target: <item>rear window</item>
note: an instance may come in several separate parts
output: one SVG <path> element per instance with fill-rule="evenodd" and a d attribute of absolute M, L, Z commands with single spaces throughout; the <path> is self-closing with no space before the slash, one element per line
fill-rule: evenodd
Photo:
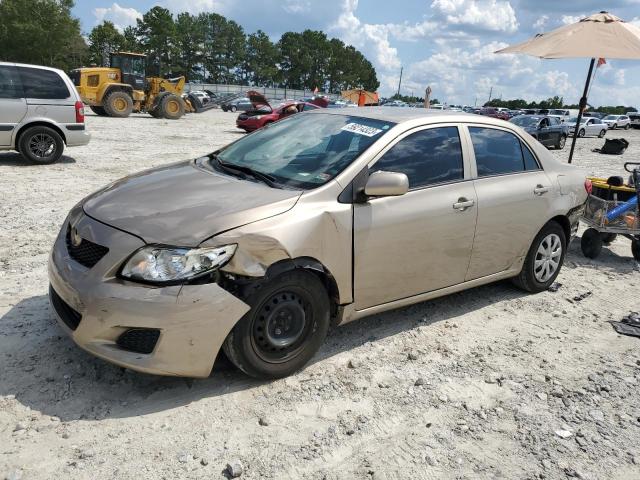
<path fill-rule="evenodd" d="M 478 177 L 482 177 L 522 172 L 529 170 L 536 170 L 540 168 L 529 149 L 512 133 L 496 129 L 476 127 L 469 127 L 476 159 Z"/>
<path fill-rule="evenodd" d="M 66 99 L 70 97 L 69 91 L 65 83 L 58 73 L 48 70 L 25 67 L 17 67 L 23 87 L 25 97 L 36 99 Z"/>
<path fill-rule="evenodd" d="M 23 98 L 23 93 L 18 74 L 14 66 L 0 66 L 0 98 L 7 99 L 18 99 Z"/>

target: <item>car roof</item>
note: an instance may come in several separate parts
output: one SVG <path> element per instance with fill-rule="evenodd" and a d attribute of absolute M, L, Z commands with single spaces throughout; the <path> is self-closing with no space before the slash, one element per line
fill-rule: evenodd
<path fill-rule="evenodd" d="M 8 62 L 1 62 L 0 60 L 0 66 L 13 66 L 22 67 L 35 68 L 45 70 L 53 71 L 59 73 L 65 73 L 63 70 L 51 67 L 44 66 L 32 64 L 28 64 Z"/>
<path fill-rule="evenodd" d="M 427 120 L 423 123 L 441 123 L 446 122 L 477 123 L 501 126 L 509 125 L 507 121 L 477 115 L 468 113 L 443 110 L 417 109 L 410 108 L 400 109 L 394 109 L 382 107 L 357 107 L 346 111 L 342 109 L 319 109 L 308 112 L 311 114 L 320 114 L 343 115 L 387 121 L 393 122 L 398 124 L 420 119 Z"/>

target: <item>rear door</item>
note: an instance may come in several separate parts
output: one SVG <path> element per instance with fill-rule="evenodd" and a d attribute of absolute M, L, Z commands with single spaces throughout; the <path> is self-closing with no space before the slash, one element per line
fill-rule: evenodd
<path fill-rule="evenodd" d="M 470 258 L 476 221 L 476 198 L 467 157 L 463 155 L 464 147 L 457 125 L 420 128 L 405 134 L 384 150 L 368 171 L 388 171 L 405 173 L 409 180 L 409 191 L 404 196 L 375 198 L 354 205 L 354 283 L 355 303 L 358 310 L 454 285 L 464 281 Z"/>
<path fill-rule="evenodd" d="M 477 177 L 474 181 L 477 198 L 478 217 L 472 255 L 466 280 L 471 280 L 505 271 L 526 254 L 534 237 L 548 219 L 553 194 L 551 181 L 541 168 L 539 163 L 524 141 L 510 131 L 498 127 L 478 126 L 469 126 L 468 131 L 472 143 Z"/>
<path fill-rule="evenodd" d="M 75 104 L 76 98 L 73 91 L 62 76 L 56 71 L 32 67 L 17 66 L 17 69 L 23 86 L 28 108 L 28 114 L 30 118 L 41 118 L 62 124 L 71 124 L 76 123 Z"/>
<path fill-rule="evenodd" d="M 26 114 L 27 110 L 27 105 L 23 93 L 18 73 L 15 67 L 10 65 L 0 65 L 0 146 L 11 146 L 12 137 L 17 126 L 22 120 Z"/>

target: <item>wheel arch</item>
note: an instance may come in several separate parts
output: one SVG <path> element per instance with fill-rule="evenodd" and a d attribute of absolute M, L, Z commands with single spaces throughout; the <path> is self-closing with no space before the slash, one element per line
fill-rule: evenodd
<path fill-rule="evenodd" d="M 564 215 L 557 215 L 549 220 L 542 228 L 548 224 L 552 222 L 558 223 L 562 227 L 565 234 L 567 245 L 571 238 L 571 223 L 568 217 Z"/>
<path fill-rule="evenodd" d="M 28 123 L 22 126 L 18 130 L 15 135 L 14 145 L 16 149 L 18 149 L 21 136 L 28 129 L 35 126 L 41 126 L 50 128 L 56 131 L 62 138 L 66 146 L 67 141 L 66 136 L 63 131 L 59 126 L 54 123 L 40 120 L 36 120 Z"/>
<path fill-rule="evenodd" d="M 130 95 L 133 101 L 133 89 L 130 85 L 122 84 L 109 84 L 105 86 L 101 96 L 101 103 L 103 103 L 106 98 L 110 94 L 116 91 L 121 91 L 126 93 Z"/>

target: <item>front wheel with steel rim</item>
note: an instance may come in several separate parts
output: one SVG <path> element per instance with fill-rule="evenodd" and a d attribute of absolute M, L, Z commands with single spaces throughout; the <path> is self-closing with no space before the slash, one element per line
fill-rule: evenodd
<path fill-rule="evenodd" d="M 240 370 L 253 377 L 263 379 L 278 378 L 290 375 L 304 366 L 323 343 L 329 326 L 329 299 L 326 288 L 317 276 L 312 273 L 300 270 L 294 270 L 280 275 L 266 282 L 244 299 L 252 308 L 234 327 L 225 340 L 223 347 L 226 355 Z"/>
<path fill-rule="evenodd" d="M 60 134 L 55 130 L 51 128 L 43 126 L 35 126 L 28 129 L 21 134 L 18 143 L 19 150 L 23 157 L 34 163 L 43 164 L 50 164 L 56 162 L 62 155 L 64 148 L 64 142 Z"/>
<path fill-rule="evenodd" d="M 563 227 L 554 221 L 550 221 L 542 228 L 532 243 L 526 257 L 521 271 L 519 275 L 513 279 L 514 283 L 519 287 L 527 291 L 534 293 L 540 292 L 545 290 L 554 282 L 558 275 L 562 266 L 565 254 L 566 244 L 566 235 Z"/>

